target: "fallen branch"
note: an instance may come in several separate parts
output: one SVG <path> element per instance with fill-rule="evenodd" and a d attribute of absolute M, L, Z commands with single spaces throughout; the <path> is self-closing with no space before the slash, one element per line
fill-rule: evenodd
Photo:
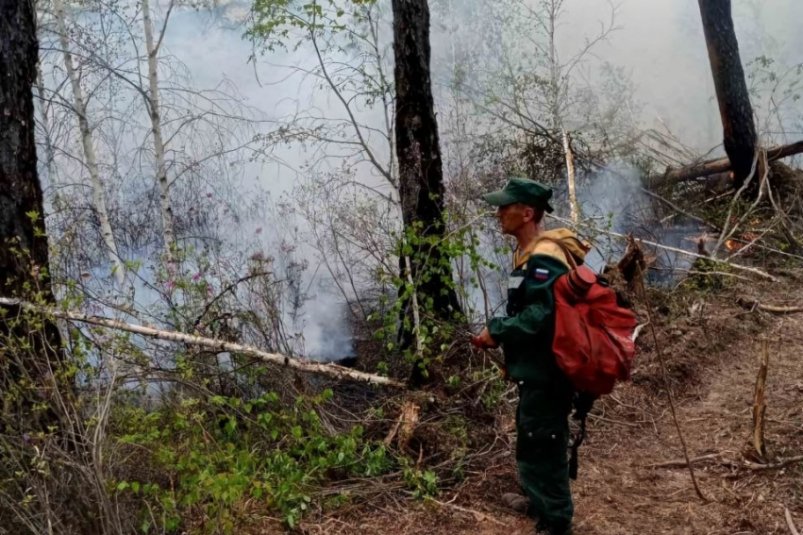
<path fill-rule="evenodd" d="M 354 370 L 338 365 L 314 362 L 281 354 L 266 352 L 254 347 L 211 338 L 128 323 L 103 317 L 94 316 L 43 306 L 20 300 L 0 297 L 0 305 L 13 306 L 62 319 L 85 323 L 142 335 L 152 338 L 204 347 L 215 351 L 241 353 L 255 357 L 265 362 L 295 369 L 301 371 L 331 376 L 340 379 L 345 379 L 403 388 L 404 384 L 384 376 Z"/>
<path fill-rule="evenodd" d="M 635 342 L 637 339 L 642 329 L 647 326 L 647 323 L 643 323 L 638 325 L 637 325 L 633 332 L 632 337 L 631 335 L 631 340 Z"/>
<path fill-rule="evenodd" d="M 685 468 L 689 465 L 708 460 L 719 460 L 721 465 L 731 468 L 739 468 L 757 471 L 780 469 L 795 463 L 803 462 L 803 455 L 784 459 L 779 459 L 777 462 L 765 464 L 746 461 L 741 461 L 733 460 L 723 457 L 722 453 L 713 453 L 704 455 L 689 459 L 689 461 L 682 459 L 658 463 L 643 465 L 644 468 Z"/>
<path fill-rule="evenodd" d="M 746 462 L 745 467 L 749 469 L 758 471 L 765 470 L 771 470 L 783 468 L 792 464 L 799 463 L 803 463 L 803 455 L 798 456 L 785 459 L 780 459 L 774 463 L 762 464 L 763 463 Z"/>
<path fill-rule="evenodd" d="M 737 303 L 744 308 L 751 310 L 760 310 L 766 312 L 778 314 L 785 314 L 803 312 L 803 306 L 784 306 L 764 304 L 757 301 L 743 298 L 738 298 Z"/>
<path fill-rule="evenodd" d="M 791 514 L 788 508 L 784 506 L 785 513 L 785 517 L 787 525 L 790 531 L 794 535 L 800 535 L 800 534 L 795 525 Z"/>
<path fill-rule="evenodd" d="M 668 168 L 664 175 L 653 177 L 649 180 L 649 187 L 658 187 L 670 183 L 675 183 L 693 180 L 700 177 L 709 176 L 717 173 L 726 172 L 731 170 L 731 164 L 729 158 L 720 158 L 702 162 L 679 168 Z M 787 145 L 773 147 L 766 150 L 767 156 L 767 163 L 803 152 L 803 139 L 794 143 Z"/>
<path fill-rule="evenodd" d="M 721 453 L 714 453 L 691 458 L 688 462 L 685 460 L 678 460 L 644 465 L 645 468 L 686 468 L 688 465 L 707 460 L 718 459 L 721 457 Z"/>
<path fill-rule="evenodd" d="M 443 507 L 448 507 L 464 513 L 472 514 L 476 521 L 480 522 L 484 520 L 487 520 L 495 524 L 502 526 L 507 526 L 506 524 L 485 513 L 453 504 L 448 502 L 442 502 L 430 497 L 429 500 Z"/>
<path fill-rule="evenodd" d="M 757 455 L 762 462 L 766 460 L 766 447 L 764 439 L 765 416 L 766 410 L 765 395 L 769 356 L 769 343 L 765 338 L 762 343 L 761 359 L 756 381 L 754 392 L 754 403 L 752 413 L 752 430 L 750 444 L 754 450 L 749 452 L 751 457 Z"/>

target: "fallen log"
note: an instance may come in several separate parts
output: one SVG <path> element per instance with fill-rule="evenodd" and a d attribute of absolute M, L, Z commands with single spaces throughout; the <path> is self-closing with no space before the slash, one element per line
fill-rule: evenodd
<path fill-rule="evenodd" d="M 201 336 L 128 323 L 108 318 L 83 314 L 35 304 L 21 300 L 0 297 L 0 306 L 16 306 L 26 310 L 66 320 L 75 321 L 133 333 L 153 338 L 203 347 L 221 352 L 225 351 L 249 355 L 267 363 L 291 368 L 300 371 L 326 375 L 339 379 L 345 379 L 403 388 L 404 384 L 384 376 L 353 370 L 342 366 L 311 361 L 276 353 L 270 353 L 254 347 Z"/>
<path fill-rule="evenodd" d="M 720 158 L 701 162 L 678 168 L 669 167 L 662 176 L 647 177 L 647 187 L 654 188 L 686 181 L 732 170 L 731 161 L 727 158 Z M 773 147 L 766 150 L 767 163 L 803 152 L 803 139 L 791 144 Z"/>

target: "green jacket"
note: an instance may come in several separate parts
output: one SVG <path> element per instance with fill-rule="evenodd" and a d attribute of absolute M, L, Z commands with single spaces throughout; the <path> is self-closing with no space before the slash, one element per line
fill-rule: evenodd
<path fill-rule="evenodd" d="M 552 286 L 557 278 L 569 270 L 564 263 L 551 256 L 536 253 L 531 255 L 525 263 L 511 272 L 508 287 L 507 316 L 494 318 L 489 321 L 488 327 L 491 337 L 502 346 L 508 376 L 522 387 L 538 391 L 553 401 L 571 399 L 572 390 L 568 380 L 556 364 L 551 348 L 554 331 L 554 302 Z M 555 408 L 559 413 L 565 409 L 564 403 L 560 401 Z"/>

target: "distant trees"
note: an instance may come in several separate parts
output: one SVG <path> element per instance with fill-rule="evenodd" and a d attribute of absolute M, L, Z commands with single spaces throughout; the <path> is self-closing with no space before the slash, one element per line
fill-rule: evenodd
<path fill-rule="evenodd" d="M 52 173 L 48 173 L 54 207 L 53 220 L 64 241 L 56 250 L 73 279 L 80 273 L 106 275 L 96 267 L 108 265 L 119 287 L 130 268 L 144 262 L 165 261 L 167 279 L 174 273 L 179 249 L 200 243 L 216 243 L 220 236 L 219 221 L 225 210 L 217 207 L 230 192 L 230 177 L 240 169 L 241 157 L 254 142 L 252 125 L 261 118 L 257 111 L 247 107 L 225 80 L 210 90 L 196 87 L 186 67 L 165 49 L 164 39 L 180 3 L 172 0 L 167 3 L 47 0 L 38 3 L 43 55 L 38 90 L 42 104 L 40 118 L 43 146 Z M 207 198 L 209 189 L 219 194 Z"/>

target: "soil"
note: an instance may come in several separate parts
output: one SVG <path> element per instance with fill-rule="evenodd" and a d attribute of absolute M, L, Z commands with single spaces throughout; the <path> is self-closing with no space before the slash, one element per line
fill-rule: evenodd
<path fill-rule="evenodd" d="M 589 421 L 588 437 L 580 450 L 580 474 L 572 485 L 575 504 L 574 535 L 682 534 L 731 535 L 791 534 L 784 516 L 787 507 L 799 529 L 803 529 L 803 459 L 785 464 L 785 460 L 803 455 L 803 313 L 781 315 L 746 309 L 736 303 L 739 296 L 774 305 L 803 304 L 801 272 L 789 272 L 782 283 L 758 283 L 725 278 L 724 288 L 685 288 L 668 294 L 655 292 L 652 306 L 657 346 L 649 326 L 640 332 L 640 351 L 631 382 L 619 386 L 614 394 L 599 401 Z M 305 520 L 300 528 L 304 533 L 351 534 L 447 534 L 512 535 L 533 533 L 533 521 L 507 510 L 500 499 L 502 492 L 517 491 L 513 448 L 512 403 L 508 415 L 496 424 L 503 443 L 496 446 L 494 455 L 486 455 L 482 469 L 469 469 L 461 483 L 424 502 L 378 484 L 374 496 Z M 766 384 L 766 459 L 760 460 L 750 449 L 753 397 L 764 339 L 769 351 L 769 372 Z M 663 356 L 679 422 L 691 458 L 702 499 L 693 487 L 669 404 L 664 374 L 656 347 Z"/>

